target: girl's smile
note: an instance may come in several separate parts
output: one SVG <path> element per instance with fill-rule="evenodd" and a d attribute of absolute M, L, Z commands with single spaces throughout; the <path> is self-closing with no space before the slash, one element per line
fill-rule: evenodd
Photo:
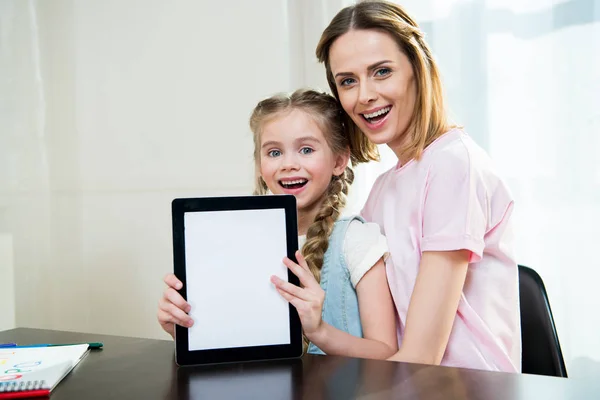
<path fill-rule="evenodd" d="M 310 115 L 298 108 L 288 112 L 280 113 L 264 124 L 261 134 L 260 173 L 270 191 L 275 194 L 290 194 L 296 196 L 299 215 L 316 209 L 320 206 L 330 184 L 332 176 L 341 174 L 347 166 L 344 157 L 336 156 L 331 149 L 320 127 Z"/>

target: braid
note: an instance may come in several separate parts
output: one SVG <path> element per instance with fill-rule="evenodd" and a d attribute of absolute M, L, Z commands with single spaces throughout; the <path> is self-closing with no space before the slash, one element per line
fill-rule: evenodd
<path fill-rule="evenodd" d="M 345 171 L 339 176 L 334 176 L 331 181 L 324 201 L 314 221 L 308 229 L 307 234 L 306 241 L 302 249 L 302 253 L 312 273 L 317 280 L 320 281 L 320 275 L 323 264 L 324 255 L 328 248 L 329 237 L 332 232 L 334 223 L 338 218 L 342 209 L 345 207 L 349 188 L 354 179 L 354 174 L 350 167 L 346 167 Z"/>
<path fill-rule="evenodd" d="M 329 240 L 334 225 L 346 203 L 349 188 L 354 180 L 354 174 L 349 165 L 340 176 L 334 176 L 329 186 L 325 200 L 321 208 L 314 221 L 310 226 L 307 232 L 307 239 L 302 249 L 302 253 L 314 277 L 319 283 L 324 259 L 324 255 L 328 248 Z M 303 352 L 306 353 L 310 342 L 307 337 L 303 333 Z"/>

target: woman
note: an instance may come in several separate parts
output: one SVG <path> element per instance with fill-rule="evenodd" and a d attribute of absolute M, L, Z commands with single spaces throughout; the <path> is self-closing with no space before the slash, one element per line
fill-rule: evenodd
<path fill-rule="evenodd" d="M 329 86 L 345 112 L 348 135 L 356 160 L 377 159 L 376 144 L 387 144 L 399 159 L 397 165 L 377 179 L 362 212 L 364 219 L 379 224 L 388 241 L 390 256 L 386 262 L 388 280 L 399 318 L 398 327 L 399 350 L 390 360 L 502 371 L 519 372 L 521 367 L 520 323 L 518 293 L 518 271 L 513 252 L 513 238 L 510 227 L 513 202 L 510 192 L 496 173 L 487 154 L 462 130 L 449 122 L 445 109 L 440 76 L 436 63 L 415 21 L 398 5 L 383 1 L 365 1 L 341 10 L 324 31 L 316 50 L 317 58 L 325 64 Z"/>

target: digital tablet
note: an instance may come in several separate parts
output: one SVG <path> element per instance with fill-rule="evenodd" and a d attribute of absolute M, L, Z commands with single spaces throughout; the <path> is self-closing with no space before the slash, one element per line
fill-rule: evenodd
<path fill-rule="evenodd" d="M 179 366 L 267 360 L 299 357 L 302 353 L 302 336 L 301 325 L 296 309 L 279 294 L 269 279 L 274 275 L 299 286 L 298 278 L 281 262 L 285 256 L 295 261 L 295 253 L 298 248 L 297 214 L 295 197 L 288 195 L 266 195 L 262 196 L 179 198 L 172 201 L 174 273 L 183 284 L 179 292 L 191 307 L 190 315 L 195 322 L 192 328 L 176 326 L 175 334 L 176 362 Z"/>

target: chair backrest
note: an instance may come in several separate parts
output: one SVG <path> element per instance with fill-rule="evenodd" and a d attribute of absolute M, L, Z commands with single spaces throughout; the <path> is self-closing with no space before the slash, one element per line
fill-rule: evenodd
<path fill-rule="evenodd" d="M 567 373 L 554 321 L 544 284 L 540 276 L 532 269 L 525 266 L 519 265 L 519 279 L 522 347 L 522 373 L 563 377 L 567 377 Z"/>

